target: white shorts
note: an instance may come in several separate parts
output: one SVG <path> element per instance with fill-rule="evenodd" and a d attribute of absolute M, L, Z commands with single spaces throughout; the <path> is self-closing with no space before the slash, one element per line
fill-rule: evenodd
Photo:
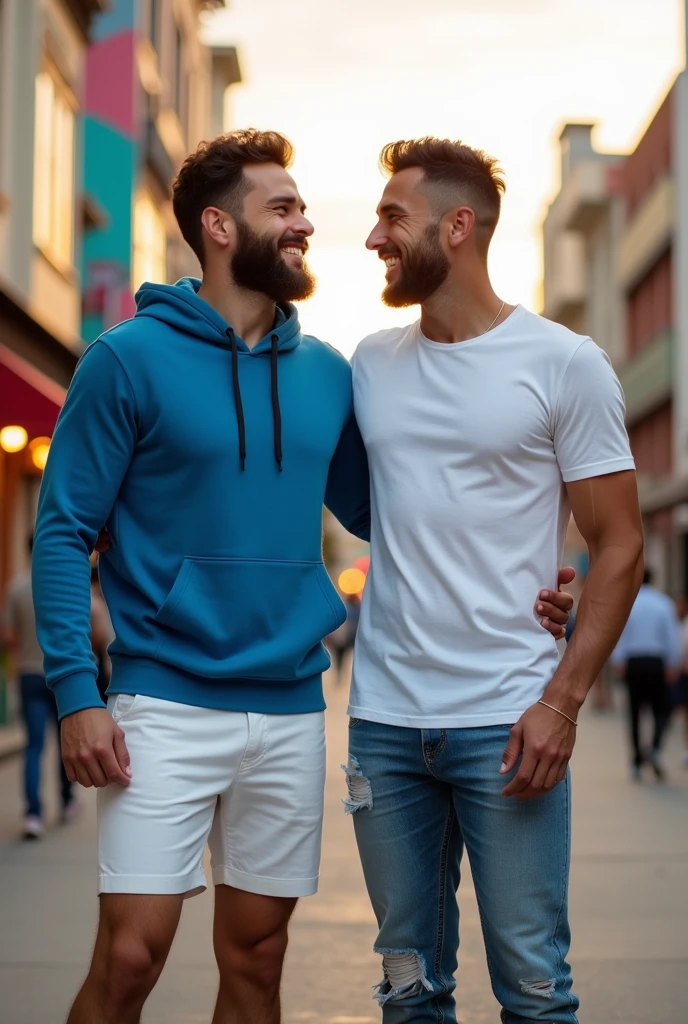
<path fill-rule="evenodd" d="M 317 891 L 321 846 L 325 769 L 325 714 L 265 715 L 204 709 L 150 697 L 121 694 L 108 700 L 108 710 L 123 730 L 131 759 L 132 781 L 126 789 L 113 784 L 98 791 L 99 893 L 196 894 L 207 886 L 202 860 L 207 842 L 210 846 L 213 881 L 253 893 L 281 897 L 301 897 Z"/>

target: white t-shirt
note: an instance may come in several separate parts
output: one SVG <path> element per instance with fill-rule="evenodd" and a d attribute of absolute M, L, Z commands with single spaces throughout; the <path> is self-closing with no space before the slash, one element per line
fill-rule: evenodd
<path fill-rule="evenodd" d="M 416 728 L 474 727 L 514 723 L 542 694 L 561 658 L 557 642 L 541 625 L 534 608 L 540 589 L 555 587 L 570 510 L 564 483 L 635 468 L 625 428 L 623 392 L 606 355 L 592 341 L 518 307 L 502 324 L 482 336 L 457 344 L 434 343 L 422 336 L 419 323 L 378 333 L 362 341 L 353 359 L 355 410 L 370 462 L 372 507 L 371 566 L 361 611 L 349 713 L 352 717 Z"/>

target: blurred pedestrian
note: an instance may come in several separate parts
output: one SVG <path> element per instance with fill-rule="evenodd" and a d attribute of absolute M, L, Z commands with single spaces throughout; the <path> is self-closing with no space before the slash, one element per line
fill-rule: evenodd
<path fill-rule="evenodd" d="M 10 652 L 18 676 L 21 712 L 26 731 L 23 781 L 24 785 L 25 811 L 23 822 L 23 837 L 28 840 L 41 838 L 44 833 L 43 806 L 41 796 L 41 766 L 47 726 L 54 726 L 58 736 L 58 766 L 61 802 L 61 820 L 66 824 L 79 814 L 80 806 L 62 761 L 59 746 L 59 728 L 56 702 L 53 693 L 47 687 L 43 666 L 43 655 L 37 639 L 32 592 L 31 572 L 27 572 L 15 578 L 10 584 L 5 607 L 3 628 L 5 644 Z M 33 548 L 33 536 L 28 543 L 30 556 Z"/>
<path fill-rule="evenodd" d="M 657 779 L 661 781 L 666 777 L 661 758 L 662 743 L 671 714 L 670 686 L 677 682 L 681 664 L 681 642 L 677 611 L 671 599 L 652 586 L 652 572 L 646 569 L 641 588 L 632 609 L 627 623 L 612 657 L 612 661 L 618 673 L 626 682 L 628 693 L 628 714 L 633 759 L 632 774 L 636 781 L 641 781 L 642 767 L 646 762 L 651 766 Z M 651 710 L 654 723 L 652 744 L 649 750 L 644 749 L 641 739 L 641 714 L 646 707 Z"/>
<path fill-rule="evenodd" d="M 678 679 L 671 689 L 672 705 L 677 709 L 683 718 L 683 725 L 685 741 L 685 752 L 683 758 L 683 766 L 688 770 L 688 600 L 685 595 L 680 595 L 675 601 L 680 627 L 681 649 L 681 668 Z"/>

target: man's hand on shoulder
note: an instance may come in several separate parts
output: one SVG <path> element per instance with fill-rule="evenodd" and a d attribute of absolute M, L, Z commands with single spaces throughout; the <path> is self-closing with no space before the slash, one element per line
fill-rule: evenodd
<path fill-rule="evenodd" d="M 536 602 L 535 610 L 540 617 L 542 626 L 553 635 L 556 640 L 565 639 L 566 629 L 574 603 L 573 596 L 560 588 L 571 584 L 575 578 L 576 574 L 575 570 L 569 566 L 559 571 L 557 585 L 559 589 L 555 592 L 546 590 L 541 591 Z"/>
<path fill-rule="evenodd" d="M 65 717 L 61 724 L 61 737 L 62 755 L 68 779 L 89 788 L 93 786 L 100 788 L 115 783 L 123 787 L 128 786 L 131 778 L 130 760 L 122 731 L 104 707 L 81 710 Z"/>

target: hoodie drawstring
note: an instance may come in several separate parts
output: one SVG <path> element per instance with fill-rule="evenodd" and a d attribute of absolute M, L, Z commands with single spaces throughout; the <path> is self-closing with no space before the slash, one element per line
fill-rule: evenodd
<path fill-rule="evenodd" d="M 246 455 L 246 433 L 242 399 L 241 394 L 239 377 L 238 354 L 238 348 L 235 333 L 230 327 L 226 332 L 231 341 L 233 389 L 237 422 L 239 445 L 241 472 L 245 471 Z"/>
<path fill-rule="evenodd" d="M 278 335 L 273 334 L 271 338 L 271 390 L 273 417 L 274 445 L 274 455 L 280 472 L 282 472 L 282 435 L 281 412 L 279 400 L 278 379 Z"/>
<path fill-rule="evenodd" d="M 273 417 L 274 443 L 274 457 L 280 472 L 282 472 L 282 427 L 278 385 L 279 337 L 276 333 L 271 338 L 271 394 Z M 246 430 L 240 384 L 238 350 L 236 336 L 232 328 L 228 328 L 226 333 L 231 342 L 233 391 L 234 396 L 238 433 L 241 471 L 245 472 L 246 462 Z"/>

